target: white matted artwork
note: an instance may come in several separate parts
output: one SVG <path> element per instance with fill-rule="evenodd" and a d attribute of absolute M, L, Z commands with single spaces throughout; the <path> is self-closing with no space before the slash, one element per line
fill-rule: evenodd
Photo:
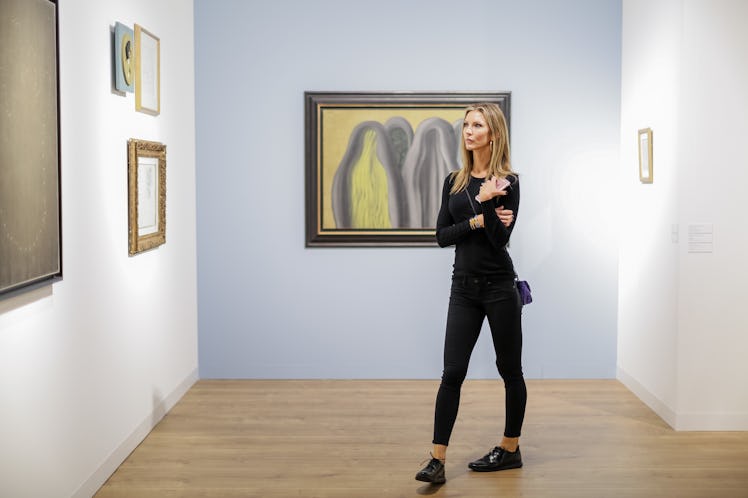
<path fill-rule="evenodd" d="M 638 145 L 639 167 L 639 174 L 640 182 L 645 183 L 653 183 L 653 156 L 652 133 L 651 127 L 638 130 Z"/>
<path fill-rule="evenodd" d="M 138 170 L 137 178 L 138 186 L 137 192 L 138 202 L 137 206 L 138 210 L 138 221 L 137 226 L 138 232 L 138 236 L 143 236 L 152 234 L 158 232 L 158 172 L 159 160 L 155 157 L 139 157 L 137 166 Z"/>
<path fill-rule="evenodd" d="M 160 39 L 139 25 L 135 23 L 135 43 L 136 59 L 135 82 L 135 96 L 136 110 L 142 112 L 153 115 L 160 115 Z"/>

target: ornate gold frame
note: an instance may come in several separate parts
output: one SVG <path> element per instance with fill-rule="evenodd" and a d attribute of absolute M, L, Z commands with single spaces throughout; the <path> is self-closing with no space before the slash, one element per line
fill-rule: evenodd
<path fill-rule="evenodd" d="M 129 252 L 131 256 L 147 250 L 152 249 L 165 243 L 166 219 L 166 145 L 157 142 L 135 139 L 129 139 L 128 144 L 128 230 Z M 150 200 L 153 201 L 155 229 L 151 229 L 146 233 L 141 233 L 146 227 L 142 226 L 139 216 L 142 203 Z M 143 176 L 148 172 L 156 173 L 156 188 L 151 191 L 141 191 L 141 187 L 149 179 Z M 157 162 L 157 167 L 146 168 L 147 163 L 153 163 L 154 158 Z"/>

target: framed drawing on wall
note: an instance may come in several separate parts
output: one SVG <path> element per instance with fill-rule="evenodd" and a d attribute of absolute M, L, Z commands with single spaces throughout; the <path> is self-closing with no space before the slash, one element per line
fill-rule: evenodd
<path fill-rule="evenodd" d="M 639 168 L 639 174 L 640 182 L 645 183 L 653 183 L 653 153 L 652 132 L 651 128 L 647 128 L 638 130 L 638 146 Z"/>
<path fill-rule="evenodd" d="M 128 230 L 129 252 L 131 256 L 164 244 L 166 239 L 166 145 L 156 142 L 134 139 L 129 139 L 128 144 Z"/>
<path fill-rule="evenodd" d="M 466 105 L 482 102 L 492 102 L 499 105 L 510 124 L 510 93 L 377 93 L 305 92 L 306 176 L 306 247 L 331 246 L 434 246 L 436 219 L 440 205 L 443 181 L 449 173 L 461 167 L 460 144 L 462 126 Z"/>
<path fill-rule="evenodd" d="M 160 39 L 136 23 L 134 32 L 135 38 L 135 96 L 136 110 L 153 115 L 160 115 Z"/>
<path fill-rule="evenodd" d="M 1 0 L 0 5 L 0 299 L 42 285 L 46 285 L 62 277 L 62 266 L 60 181 L 58 43 L 58 14 L 56 1 L 47 0 Z"/>

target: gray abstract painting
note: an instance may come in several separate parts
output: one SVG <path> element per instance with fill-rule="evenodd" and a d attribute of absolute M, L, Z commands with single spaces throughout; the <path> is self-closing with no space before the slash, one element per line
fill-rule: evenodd
<path fill-rule="evenodd" d="M 57 24 L 56 4 L 48 0 L 0 0 L 0 296 L 5 296 L 21 288 L 61 276 L 58 127 Z"/>

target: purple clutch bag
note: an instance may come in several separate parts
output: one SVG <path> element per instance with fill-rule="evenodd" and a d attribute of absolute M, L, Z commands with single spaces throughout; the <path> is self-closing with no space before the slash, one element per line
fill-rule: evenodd
<path fill-rule="evenodd" d="M 519 280 L 516 282 L 523 306 L 532 302 L 532 297 L 530 285 L 527 281 Z"/>

